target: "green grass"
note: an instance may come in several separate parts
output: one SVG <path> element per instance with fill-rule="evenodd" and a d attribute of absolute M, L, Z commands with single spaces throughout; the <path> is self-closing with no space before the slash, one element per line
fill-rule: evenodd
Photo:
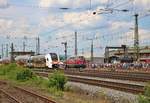
<path fill-rule="evenodd" d="M 146 87 L 145 85 L 145 88 L 144 95 L 139 95 L 138 100 L 139 103 L 150 103 L 150 83 L 148 83 Z"/>
<path fill-rule="evenodd" d="M 82 93 L 85 92 L 79 89 L 79 91 L 76 91 L 77 88 L 76 87 L 71 89 L 72 88 L 68 86 L 64 87 L 64 86 L 67 81 L 67 79 L 62 72 L 58 71 L 50 75 L 49 76 L 47 79 L 42 77 L 40 77 L 34 74 L 30 69 L 21 67 L 16 65 L 17 64 L 11 64 L 7 65 L 1 65 L 0 68 L 0 79 L 2 80 L 6 80 L 10 82 L 11 82 L 12 85 L 18 85 L 26 88 L 27 87 L 34 89 L 32 90 L 43 91 L 40 93 L 44 93 L 44 95 L 47 95 L 51 97 L 59 103 L 109 103 L 102 100 L 106 100 L 104 98 L 100 99 L 98 99 L 99 96 L 96 96 L 97 98 L 91 98 L 91 96 L 87 96 L 87 95 Z M 101 101 L 103 102 L 99 102 L 100 101 Z"/>
<path fill-rule="evenodd" d="M 59 96 L 59 97 L 63 96 L 63 89 L 59 89 L 58 86 L 59 82 L 63 83 L 63 86 L 61 85 L 63 88 L 66 82 L 66 79 L 65 80 L 65 82 L 61 81 L 60 79 L 65 78 L 64 76 L 61 72 L 61 74 L 57 73 L 51 76 L 53 77 L 57 77 L 58 81 L 59 79 L 60 81 L 57 82 L 56 85 L 51 81 L 51 78 L 47 79 L 46 79 L 42 77 L 40 77 L 34 74 L 30 69 L 21 67 L 22 66 L 18 66 L 15 64 L 11 64 L 7 65 L 1 65 L 0 68 L 0 79 L 3 80 L 7 80 L 12 82 L 17 85 L 29 86 L 35 88 L 37 88 L 43 91 L 49 92 L 51 94 L 55 96 Z M 54 78 L 53 79 L 54 81 Z M 52 84 L 54 85 L 51 85 Z"/>

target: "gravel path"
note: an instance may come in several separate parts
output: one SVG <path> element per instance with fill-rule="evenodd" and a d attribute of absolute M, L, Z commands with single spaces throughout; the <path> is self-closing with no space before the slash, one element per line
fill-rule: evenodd
<path fill-rule="evenodd" d="M 68 82 L 67 85 L 68 86 L 70 86 L 74 88 L 79 88 L 85 91 L 89 94 L 93 95 L 94 97 L 94 94 L 99 93 L 104 94 L 111 102 L 112 103 L 138 103 L 137 98 L 139 96 L 129 93 L 127 93 L 119 91 L 106 88 L 95 86 L 93 86 L 85 84 L 72 82 Z"/>

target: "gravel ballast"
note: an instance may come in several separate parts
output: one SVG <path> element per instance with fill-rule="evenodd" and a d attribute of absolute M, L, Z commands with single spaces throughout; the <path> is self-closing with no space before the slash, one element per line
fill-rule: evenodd
<path fill-rule="evenodd" d="M 124 92 L 111 89 L 107 88 L 106 88 L 95 86 L 90 85 L 81 83 L 70 82 L 69 81 L 66 85 L 73 88 L 80 88 L 82 90 L 88 92 L 86 93 L 92 95 L 90 96 L 95 96 L 95 94 L 100 93 L 106 96 L 106 98 L 108 98 L 111 102 L 112 103 L 138 103 L 137 99 L 138 95 L 136 95 L 129 93 Z"/>

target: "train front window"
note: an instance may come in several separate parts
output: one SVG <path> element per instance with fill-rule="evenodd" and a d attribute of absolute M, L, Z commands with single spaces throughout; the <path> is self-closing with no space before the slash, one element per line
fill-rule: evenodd
<path fill-rule="evenodd" d="M 53 61 L 57 61 L 58 59 L 57 54 L 53 53 L 50 53 L 52 60 Z"/>

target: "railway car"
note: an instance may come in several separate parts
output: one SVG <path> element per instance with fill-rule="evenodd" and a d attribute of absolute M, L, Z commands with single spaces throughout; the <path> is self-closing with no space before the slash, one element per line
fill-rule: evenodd
<path fill-rule="evenodd" d="M 142 62 L 149 63 L 150 65 L 150 58 L 140 58 L 139 61 Z"/>
<path fill-rule="evenodd" d="M 50 53 L 45 56 L 46 62 L 46 66 L 49 68 L 54 68 L 52 67 L 57 68 L 58 68 L 60 64 L 60 60 L 59 56 L 55 53 Z"/>
<path fill-rule="evenodd" d="M 39 55 L 35 56 L 30 56 L 27 61 L 27 67 L 34 68 L 46 68 L 46 62 L 45 55 Z"/>
<path fill-rule="evenodd" d="M 16 63 L 19 65 L 26 66 L 24 67 L 37 68 L 48 68 L 46 67 L 51 68 L 58 68 L 59 67 L 60 59 L 59 61 L 59 56 L 55 53 L 48 53 L 50 54 L 43 55 L 29 56 L 19 56 L 15 58 Z"/>
<path fill-rule="evenodd" d="M 60 59 L 59 61 L 59 56 L 55 53 L 48 53 L 50 54 L 43 55 L 31 56 L 28 61 L 28 67 L 39 68 L 47 68 L 45 67 L 52 68 L 58 68 L 59 67 Z"/>
<path fill-rule="evenodd" d="M 0 64 L 9 64 L 10 62 L 10 58 L 8 57 L 6 58 L 0 59 Z"/>
<path fill-rule="evenodd" d="M 85 68 L 86 66 L 86 61 L 84 57 L 83 56 L 80 56 L 76 57 L 70 57 L 69 60 L 68 58 L 66 62 L 68 68 L 69 67 L 72 68 L 70 67 L 75 68 Z"/>
<path fill-rule="evenodd" d="M 15 59 L 16 64 L 19 65 L 26 67 L 27 67 L 28 61 L 28 59 L 31 57 L 29 55 L 25 55 L 23 56 L 17 56 Z"/>

